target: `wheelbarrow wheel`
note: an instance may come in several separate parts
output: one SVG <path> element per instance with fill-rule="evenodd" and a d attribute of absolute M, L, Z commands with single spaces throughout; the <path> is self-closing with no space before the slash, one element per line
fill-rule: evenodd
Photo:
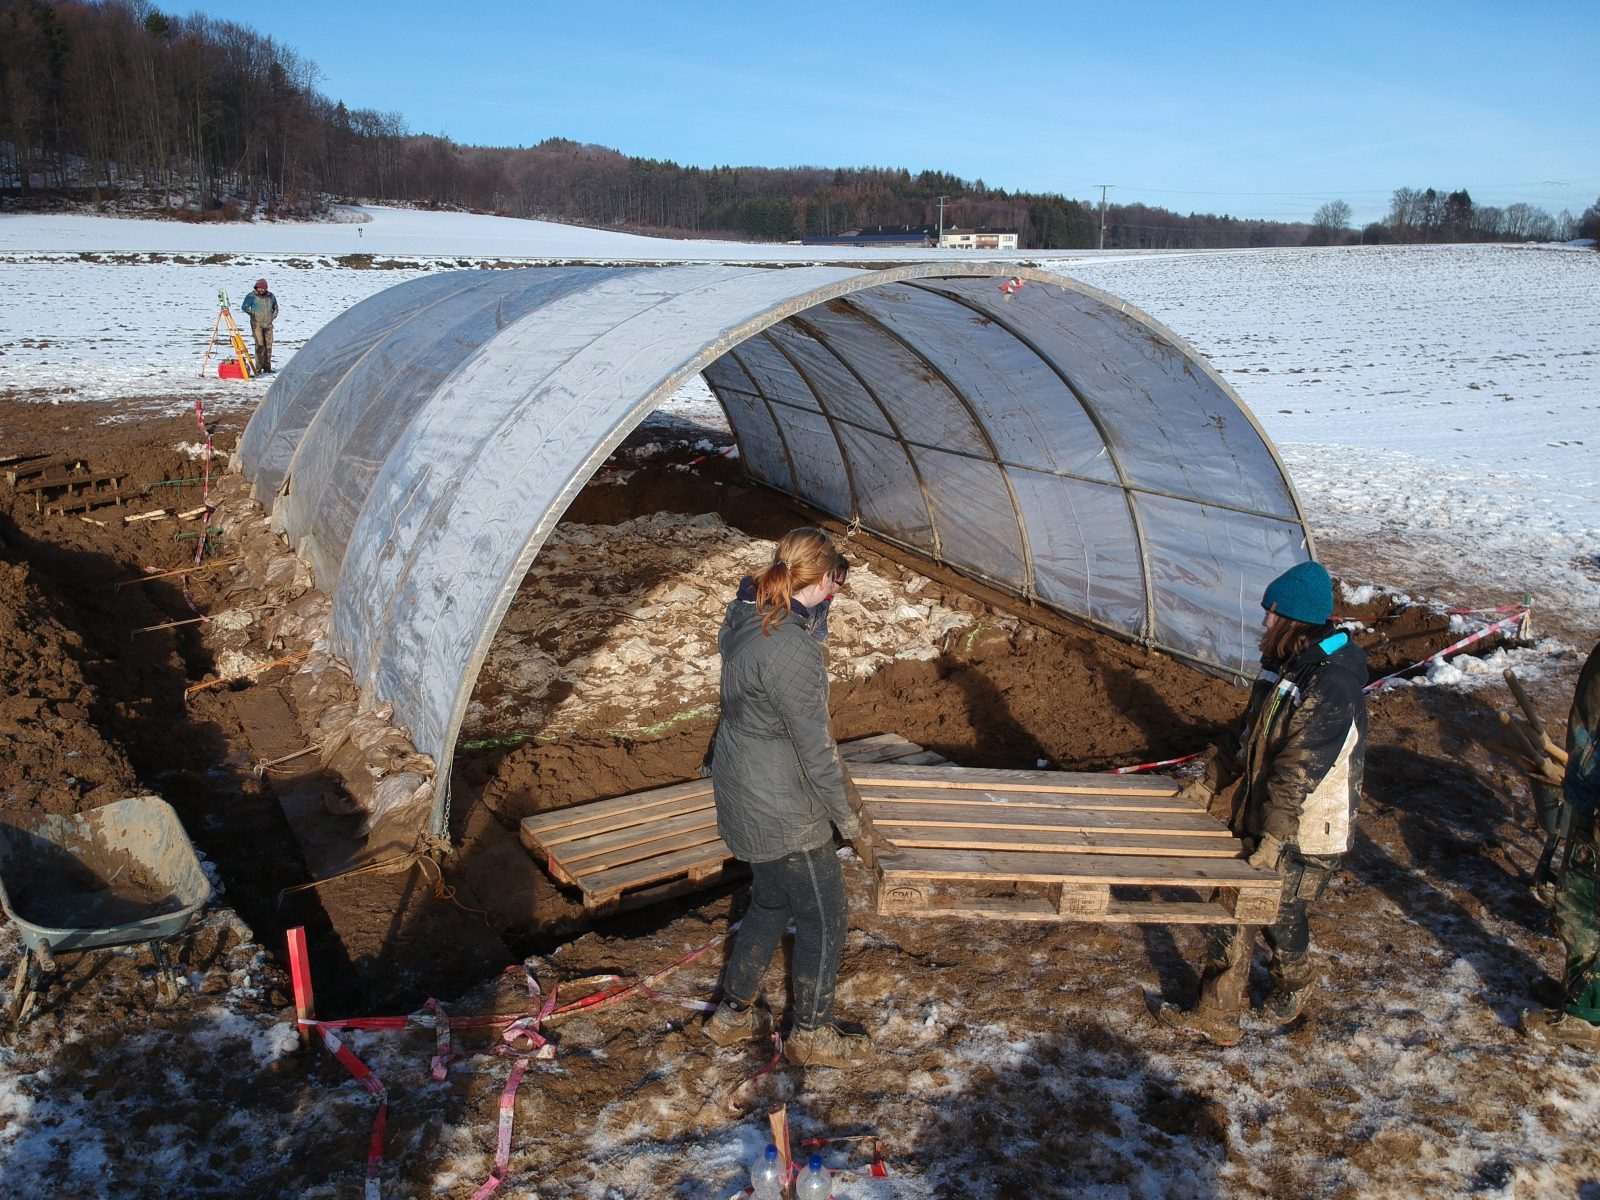
<path fill-rule="evenodd" d="M 153 940 L 149 944 L 157 969 L 157 990 L 159 999 L 163 1004 L 170 1005 L 176 1004 L 181 994 L 170 958 L 167 954 L 164 945 Z"/>

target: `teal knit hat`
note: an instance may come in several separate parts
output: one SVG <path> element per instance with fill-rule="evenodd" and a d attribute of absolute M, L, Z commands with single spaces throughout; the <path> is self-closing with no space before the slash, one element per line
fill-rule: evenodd
<path fill-rule="evenodd" d="M 1308 561 L 1296 565 L 1273 580 L 1267 587 L 1262 599 L 1262 608 L 1287 618 L 1320 627 L 1331 618 L 1333 610 L 1333 596 L 1331 579 L 1325 568 L 1315 561 Z"/>

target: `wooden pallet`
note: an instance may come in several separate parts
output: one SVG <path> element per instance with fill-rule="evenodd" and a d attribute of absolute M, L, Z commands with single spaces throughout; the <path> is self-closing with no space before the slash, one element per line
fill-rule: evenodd
<path fill-rule="evenodd" d="M 34 496 L 36 510 L 49 514 L 83 512 L 110 504 L 120 504 L 124 498 L 122 488 L 125 473 L 91 473 L 84 469 L 83 459 L 48 460 L 35 471 L 30 471 L 26 482 L 19 481 L 20 476 L 12 476 L 13 490 L 19 494 Z"/>
<path fill-rule="evenodd" d="M 520 824 L 520 838 L 558 884 L 578 890 L 585 909 L 600 913 L 625 910 L 706 887 L 745 870 L 717 835 L 715 810 L 710 779 L 702 779 L 621 797 L 582 804 L 525 818 Z M 847 763 L 941 763 L 946 760 L 896 735 L 880 735 L 840 745 Z"/>
<path fill-rule="evenodd" d="M 0 474 L 16 489 L 20 480 L 36 477 L 50 470 L 57 469 L 68 472 L 80 469 L 83 465 L 83 459 L 73 456 L 54 456 L 34 454 L 9 455 L 0 464 Z"/>
<path fill-rule="evenodd" d="M 892 915 L 1178 924 L 1265 924 L 1276 918 L 1281 887 L 1277 875 L 1242 862 L 1242 844 L 1198 804 L 1179 799 L 1168 779 L 1090 774 L 886 766 L 853 772 L 876 828 L 896 849 L 879 855 L 876 901 L 880 914 Z"/>
<path fill-rule="evenodd" d="M 1276 875 L 1241 861 L 1242 844 L 1197 804 L 1178 799 L 1169 779 L 1058 772 L 958 768 L 896 735 L 882 735 L 840 745 L 874 828 L 882 838 L 876 881 L 876 908 L 884 915 L 1185 924 L 1267 923 L 1276 917 L 1280 885 Z M 706 887 L 745 871 L 718 836 L 710 780 L 698 780 L 531 816 L 521 821 L 521 838 L 558 884 L 578 890 L 585 908 L 596 913 L 619 911 Z"/>

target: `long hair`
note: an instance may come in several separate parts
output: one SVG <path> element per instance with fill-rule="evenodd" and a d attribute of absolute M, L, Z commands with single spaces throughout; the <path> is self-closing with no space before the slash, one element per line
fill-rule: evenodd
<path fill-rule="evenodd" d="M 770 637 L 770 629 L 789 615 L 792 596 L 839 569 L 843 559 L 826 533 L 814 527 L 801 527 L 788 532 L 777 543 L 773 561 L 754 575 L 757 609 L 760 614 L 763 634 Z"/>
<path fill-rule="evenodd" d="M 1264 662 L 1285 663 L 1292 661 L 1310 645 L 1323 627 L 1295 620 L 1278 613 L 1278 624 L 1262 632 L 1259 645 Z"/>

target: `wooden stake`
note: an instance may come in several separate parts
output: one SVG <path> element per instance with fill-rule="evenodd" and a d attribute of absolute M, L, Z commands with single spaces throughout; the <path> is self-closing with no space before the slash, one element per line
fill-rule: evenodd
<path fill-rule="evenodd" d="M 314 1001 L 304 927 L 296 926 L 287 931 L 288 952 L 298 1031 L 302 1049 L 308 1049 L 311 1044 L 311 1028 L 299 1022 L 314 1020 Z"/>
<path fill-rule="evenodd" d="M 304 659 L 309 656 L 309 651 L 301 651 L 261 665 L 247 672 L 232 676 L 213 680 L 190 686 L 185 689 L 185 699 L 195 693 L 247 679 L 253 679 L 276 667 Z"/>
<path fill-rule="evenodd" d="M 1516 700 L 1526 716 L 1538 742 L 1543 742 L 1548 740 L 1542 721 L 1512 669 L 1508 668 L 1503 671 L 1504 677 Z"/>
<path fill-rule="evenodd" d="M 134 579 L 121 581 L 114 586 L 118 591 L 124 586 L 167 578 L 172 576 L 188 574 L 234 564 L 241 561 L 241 558 L 236 557 L 188 565 L 170 570 L 148 574 Z"/>
<path fill-rule="evenodd" d="M 125 525 L 138 522 L 163 519 L 171 515 L 169 509 L 163 508 L 139 514 L 124 516 L 123 521 Z"/>

